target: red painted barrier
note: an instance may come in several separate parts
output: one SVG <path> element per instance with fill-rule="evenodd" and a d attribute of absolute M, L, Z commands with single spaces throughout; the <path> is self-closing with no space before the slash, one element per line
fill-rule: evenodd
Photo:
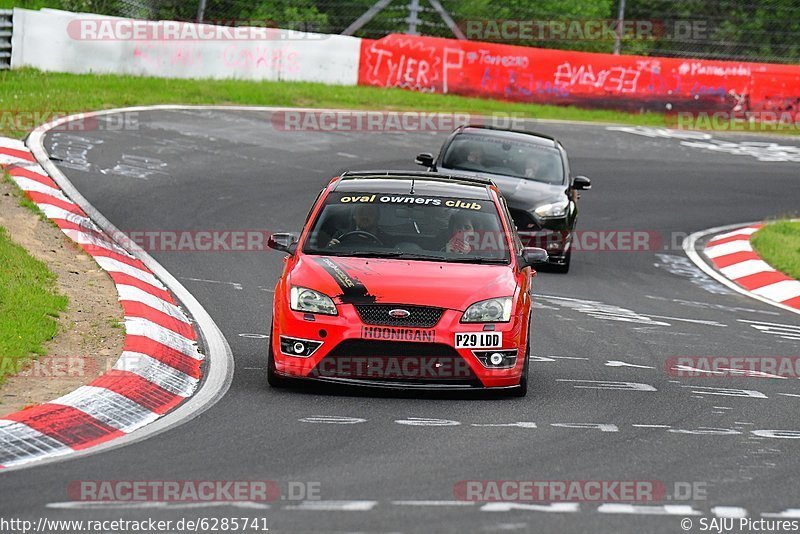
<path fill-rule="evenodd" d="M 381 40 L 362 40 L 359 70 L 359 85 L 398 87 L 424 92 L 447 93 L 528 102 L 657 111 L 730 111 L 737 107 L 752 111 L 797 109 L 800 104 L 800 66 L 602 54 L 533 48 L 468 41 L 390 34 Z"/>

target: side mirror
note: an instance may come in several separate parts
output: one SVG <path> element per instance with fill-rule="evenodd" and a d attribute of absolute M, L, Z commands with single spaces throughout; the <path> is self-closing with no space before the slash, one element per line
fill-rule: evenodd
<path fill-rule="evenodd" d="M 422 166 L 429 167 L 429 168 L 434 166 L 434 156 L 430 153 L 421 153 L 416 156 L 415 163 Z"/>
<path fill-rule="evenodd" d="M 545 264 L 548 260 L 548 254 L 545 249 L 534 247 L 527 247 L 523 249 L 521 256 L 521 268 L 530 267 L 539 264 Z"/>
<path fill-rule="evenodd" d="M 267 245 L 272 249 L 290 254 L 293 254 L 296 247 L 296 243 L 298 239 L 297 235 L 293 233 L 274 233 L 269 237 Z"/>
<path fill-rule="evenodd" d="M 587 190 L 591 189 L 591 181 L 588 177 L 584 176 L 576 176 L 573 181 L 572 188 L 576 190 Z"/>

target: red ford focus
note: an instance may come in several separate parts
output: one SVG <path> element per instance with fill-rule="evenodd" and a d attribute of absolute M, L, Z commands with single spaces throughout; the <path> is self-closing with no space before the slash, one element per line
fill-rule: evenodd
<path fill-rule="evenodd" d="M 522 247 L 500 191 L 489 180 L 403 171 L 348 172 L 333 179 L 319 195 L 300 234 L 274 234 L 269 240 L 270 247 L 288 254 L 284 270 L 275 290 L 268 362 L 268 382 L 275 387 L 285 385 L 290 378 L 395 388 L 451 389 L 504 388 L 522 397 L 527 391 L 532 265 L 548 260 L 544 249 Z"/>

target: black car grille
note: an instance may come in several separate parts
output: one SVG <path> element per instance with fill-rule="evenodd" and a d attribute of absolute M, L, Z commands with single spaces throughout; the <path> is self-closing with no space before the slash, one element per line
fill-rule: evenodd
<path fill-rule="evenodd" d="M 444 310 L 441 308 L 418 306 L 395 305 L 385 304 L 371 304 L 367 305 L 355 305 L 356 309 L 363 322 L 370 325 L 397 326 L 401 326 L 421 328 L 429 328 L 435 326 L 441 318 Z M 398 309 L 407 310 L 411 314 L 404 318 L 400 318 L 392 317 L 389 312 Z"/>
<path fill-rule="evenodd" d="M 392 382 L 400 384 L 434 384 L 479 386 L 480 382 L 467 362 L 450 346 L 437 343 L 394 342 L 351 339 L 342 342 L 317 364 L 309 376 L 317 378 L 340 378 L 371 382 Z"/>

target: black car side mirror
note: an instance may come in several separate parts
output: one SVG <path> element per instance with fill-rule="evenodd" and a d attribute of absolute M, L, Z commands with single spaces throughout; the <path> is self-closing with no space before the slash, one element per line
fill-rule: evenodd
<path fill-rule="evenodd" d="M 415 163 L 422 166 L 429 167 L 434 167 L 434 156 L 430 153 L 421 153 L 416 156 Z"/>
<path fill-rule="evenodd" d="M 269 237 L 267 246 L 272 249 L 290 254 L 293 254 L 296 248 L 296 245 L 298 238 L 297 234 L 291 233 L 274 233 Z"/>
<path fill-rule="evenodd" d="M 573 181 L 572 188 L 576 190 L 587 190 L 591 189 L 591 181 L 588 177 L 584 176 L 576 176 Z"/>
<path fill-rule="evenodd" d="M 535 247 L 527 247 L 523 249 L 520 260 L 521 268 L 529 267 L 546 263 L 549 257 L 547 252 L 544 249 Z"/>

